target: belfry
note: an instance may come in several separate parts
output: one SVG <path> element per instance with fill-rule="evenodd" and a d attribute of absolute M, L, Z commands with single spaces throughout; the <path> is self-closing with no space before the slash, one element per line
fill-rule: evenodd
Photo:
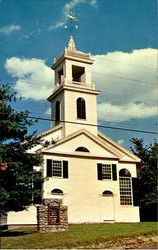
<path fill-rule="evenodd" d="M 56 59 L 54 64 L 51 68 L 55 71 L 55 87 L 53 92 L 48 99 L 51 104 L 51 112 L 53 123 L 53 127 L 58 125 L 62 125 L 62 136 L 66 136 L 84 127 L 89 131 L 96 135 L 97 135 L 97 120 L 96 101 L 96 97 L 99 93 L 99 91 L 95 89 L 95 87 L 91 80 L 91 65 L 93 64 L 93 60 L 90 57 L 90 55 L 76 50 L 75 43 L 72 35 L 71 37 L 68 46 L 60 56 Z M 88 125 L 86 124 L 91 124 L 96 126 Z"/>

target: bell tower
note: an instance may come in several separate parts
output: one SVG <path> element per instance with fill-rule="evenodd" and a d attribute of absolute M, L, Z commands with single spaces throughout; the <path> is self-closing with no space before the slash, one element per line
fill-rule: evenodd
<path fill-rule="evenodd" d="M 89 54 L 84 53 L 80 51 L 76 50 L 75 43 L 73 37 L 71 35 L 68 46 L 60 56 L 56 58 L 54 63 L 51 68 L 55 71 L 55 87 L 52 93 L 48 98 L 51 104 L 51 117 L 53 121 L 52 126 L 54 127 L 62 124 L 63 136 L 67 136 L 72 133 L 84 128 L 97 136 L 97 126 L 92 126 L 97 124 L 97 118 L 96 97 L 99 93 L 99 91 L 95 89 L 95 85 L 91 82 L 91 65 L 94 63 Z"/>

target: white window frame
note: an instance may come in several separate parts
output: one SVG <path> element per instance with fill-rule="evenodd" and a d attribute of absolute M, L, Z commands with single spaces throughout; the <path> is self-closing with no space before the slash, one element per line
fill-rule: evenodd
<path fill-rule="evenodd" d="M 63 178 L 63 161 L 55 160 L 53 160 L 52 163 L 52 177 L 55 178 Z M 60 168 L 61 166 L 61 170 L 59 171 L 61 171 L 61 175 L 55 175 L 53 174 L 54 168 L 54 162 L 59 163 L 61 164 Z M 57 171 L 57 170 L 56 169 L 56 171 Z"/>
<path fill-rule="evenodd" d="M 102 180 L 109 181 L 107 180 L 112 180 L 112 164 L 102 164 Z M 104 168 L 108 167 L 106 166 L 110 167 L 111 172 L 110 170 L 111 173 L 109 174 L 111 175 L 110 178 L 106 178 L 103 176 L 107 174 L 108 176 L 109 173 L 103 173 L 104 170 L 105 172 L 108 171 Z"/>
<path fill-rule="evenodd" d="M 132 177 L 119 176 L 121 177 L 119 177 L 120 197 L 120 205 L 123 206 L 132 206 L 133 204 L 133 194 L 132 181 Z M 127 183 L 127 180 L 131 182 Z M 123 192 L 123 194 L 120 193 Z M 124 184 L 123 182 L 124 180 Z M 124 187 L 124 191 L 123 189 Z M 123 201 L 124 199 L 124 203 Z"/>

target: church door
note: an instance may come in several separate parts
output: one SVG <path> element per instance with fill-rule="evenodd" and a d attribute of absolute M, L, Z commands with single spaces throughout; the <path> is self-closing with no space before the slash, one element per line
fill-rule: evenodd
<path fill-rule="evenodd" d="M 100 202 L 100 212 L 101 222 L 107 222 L 114 221 L 114 197 L 111 195 L 106 195 L 108 196 L 104 195 L 106 196 L 102 196 Z"/>

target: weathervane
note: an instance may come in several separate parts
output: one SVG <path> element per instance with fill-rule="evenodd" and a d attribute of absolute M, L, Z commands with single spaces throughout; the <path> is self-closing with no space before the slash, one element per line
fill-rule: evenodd
<path fill-rule="evenodd" d="M 77 29 L 78 29 L 78 25 L 77 25 L 74 23 L 78 21 L 78 18 L 71 13 L 68 13 L 67 16 L 69 20 L 70 20 L 69 25 L 65 25 L 65 28 L 67 28 L 71 31 L 70 32 L 72 36 L 73 34 L 76 28 Z"/>

